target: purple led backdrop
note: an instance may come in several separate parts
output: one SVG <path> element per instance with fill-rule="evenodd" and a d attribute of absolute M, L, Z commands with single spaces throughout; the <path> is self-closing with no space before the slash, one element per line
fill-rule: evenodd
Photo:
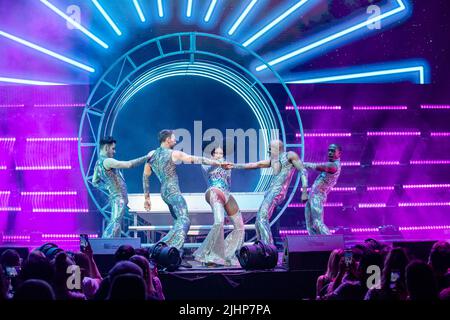
<path fill-rule="evenodd" d="M 305 136 L 305 161 L 325 161 L 327 146 L 331 143 L 339 143 L 344 149 L 342 160 L 344 165 L 337 185 L 328 198 L 329 207 L 325 210 L 325 221 L 332 227 L 340 226 L 351 227 L 377 227 L 384 224 L 391 224 L 399 226 L 450 225 L 450 175 L 448 168 L 450 157 L 450 110 L 448 104 L 450 95 L 437 85 L 419 86 L 406 84 L 374 85 L 343 84 L 337 85 L 302 85 L 290 86 L 300 107 Z M 292 207 L 285 215 L 280 223 L 280 228 L 292 229 L 304 227 L 302 219 L 303 211 Z M 283 112 L 287 123 L 293 115 L 292 108 L 286 108 Z M 311 184 L 317 174 L 310 174 L 309 180 Z M 299 193 L 293 202 L 299 203 Z M 298 141 L 294 134 L 291 141 Z M 438 107 L 432 109 L 432 104 Z"/>
<path fill-rule="evenodd" d="M 77 133 L 83 104 L 89 89 L 85 87 L 61 87 L 5 86 L 0 88 L 0 115 L 1 119 L 0 132 L 0 231 L 5 235 L 29 235 L 33 233 L 56 234 L 67 234 L 81 232 L 94 233 L 98 231 L 96 220 L 89 212 L 89 202 L 79 168 L 77 146 Z"/>
<path fill-rule="evenodd" d="M 331 143 L 340 143 L 344 149 L 342 174 L 334 191 L 329 194 L 325 217 L 326 223 L 333 228 L 338 226 L 375 228 L 385 223 L 404 227 L 450 225 L 450 173 L 447 169 L 450 161 L 449 134 L 450 107 L 445 109 L 450 97 L 439 93 L 439 87 L 402 84 L 376 85 L 292 85 L 291 89 L 300 106 L 306 139 L 306 161 L 326 161 L 326 148 Z M 99 214 L 90 201 L 81 176 L 76 145 L 83 102 L 90 89 L 86 87 L 21 87 L 7 86 L 0 89 L 1 136 L 0 183 L 1 229 L 5 235 L 29 234 L 33 232 L 56 234 L 96 233 L 100 231 Z M 290 208 L 286 211 L 279 224 L 280 229 L 303 228 L 303 207 L 296 206 L 300 195 L 296 195 Z M 292 110 L 280 101 L 280 107 L 288 133 L 288 142 L 298 141 Z M 437 110 L 422 106 L 437 105 Z M 310 177 L 310 185 L 316 176 L 313 172 Z"/>

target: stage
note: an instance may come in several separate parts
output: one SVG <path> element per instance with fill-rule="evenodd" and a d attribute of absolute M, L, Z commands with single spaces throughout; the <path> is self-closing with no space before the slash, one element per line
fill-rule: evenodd
<path fill-rule="evenodd" d="M 160 274 L 160 278 L 164 287 L 164 293 L 167 299 L 174 300 L 247 300 L 251 299 L 260 300 L 272 300 L 276 299 L 283 300 L 315 299 L 315 293 L 316 279 L 323 273 L 320 271 L 289 271 L 278 266 L 276 269 L 269 271 L 245 271 L 241 269 L 232 270 L 211 270 L 197 269 Z"/>

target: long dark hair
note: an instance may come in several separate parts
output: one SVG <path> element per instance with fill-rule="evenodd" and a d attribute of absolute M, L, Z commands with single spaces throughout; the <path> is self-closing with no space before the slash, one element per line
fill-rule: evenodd
<path fill-rule="evenodd" d="M 343 251 L 342 249 L 334 249 L 331 253 L 329 257 L 327 266 L 327 270 L 325 274 L 325 277 L 331 281 L 337 276 L 339 269 L 339 264 L 344 252 Z"/>
<path fill-rule="evenodd" d="M 400 277 L 398 281 L 405 286 L 406 278 L 405 276 L 406 272 L 406 268 L 409 262 L 408 256 L 403 248 L 398 247 L 391 249 L 387 256 L 385 260 L 381 281 L 381 287 L 383 290 L 387 290 L 390 288 L 391 278 L 391 274 L 395 271 L 400 273 Z"/>

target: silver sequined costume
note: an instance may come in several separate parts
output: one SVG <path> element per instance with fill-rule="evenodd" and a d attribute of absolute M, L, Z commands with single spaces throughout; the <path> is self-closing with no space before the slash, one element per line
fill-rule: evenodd
<path fill-rule="evenodd" d="M 284 152 L 279 155 L 279 159 L 281 166 L 280 172 L 274 176 L 268 190 L 265 194 L 263 201 L 258 211 L 255 223 L 257 239 L 266 244 L 274 244 L 269 222 L 275 208 L 283 202 L 285 198 L 291 181 L 293 176 L 295 167 L 289 160 L 287 152 Z"/>
<path fill-rule="evenodd" d="M 178 177 L 176 171 L 176 165 L 172 159 L 172 154 L 173 150 L 163 147 L 159 147 L 154 151 L 149 160 L 151 166 L 161 183 L 161 196 L 163 200 L 168 206 L 171 214 L 175 221 L 172 229 L 159 241 L 165 243 L 178 249 L 182 248 L 188 231 L 190 226 L 190 220 L 188 214 L 188 210 L 186 202 L 180 191 Z"/>
<path fill-rule="evenodd" d="M 103 163 L 107 158 L 107 157 L 100 155 L 96 163 L 95 169 L 99 179 L 99 184 L 108 191 L 111 208 L 111 215 L 109 223 L 104 230 L 102 237 L 104 238 L 121 237 L 121 225 L 123 217 L 128 210 L 128 197 L 126 185 L 121 170 L 112 168 L 108 170 L 104 167 Z"/>
<path fill-rule="evenodd" d="M 229 218 L 234 228 L 224 240 L 224 229 L 225 205 L 228 201 L 230 196 L 231 174 L 231 170 L 227 170 L 220 167 L 204 165 L 202 168 L 207 179 L 209 188 L 206 192 L 210 191 L 210 203 L 214 217 L 214 225 L 201 245 L 194 253 L 195 260 L 205 263 L 214 263 L 222 265 L 240 265 L 235 255 L 235 251 L 242 247 L 244 239 L 244 224 L 240 210 Z M 219 191 L 219 193 L 223 194 L 224 198 L 220 197 L 215 191 Z"/>
<path fill-rule="evenodd" d="M 330 234 L 328 227 L 324 223 L 324 206 L 328 194 L 337 182 L 341 171 L 341 164 L 339 159 L 333 162 L 337 169 L 338 170 L 334 173 L 321 172 L 315 181 L 311 189 L 308 201 L 305 207 L 305 217 L 307 230 L 310 235 L 324 234 L 326 235 Z M 311 164 L 305 163 L 305 167 L 309 168 Z"/>

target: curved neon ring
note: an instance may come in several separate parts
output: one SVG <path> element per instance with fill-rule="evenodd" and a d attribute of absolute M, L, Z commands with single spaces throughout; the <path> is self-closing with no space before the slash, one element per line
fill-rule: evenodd
<path fill-rule="evenodd" d="M 178 62 L 174 66 L 179 68 L 179 70 L 169 71 L 164 70 L 164 67 L 173 67 L 175 64 L 169 64 L 162 67 L 157 67 L 162 69 L 161 72 L 156 74 L 149 78 L 147 77 L 156 70 L 150 70 L 138 79 L 128 88 L 124 90 L 119 101 L 114 104 L 114 111 L 118 109 L 112 122 L 111 128 L 114 128 L 114 126 L 118 113 L 131 98 L 144 87 L 164 78 L 179 76 L 198 76 L 207 78 L 218 81 L 231 89 L 247 102 L 256 116 L 261 128 L 272 129 L 278 129 L 274 120 L 269 118 L 268 117 L 269 123 L 267 122 L 267 118 L 260 114 L 258 107 L 268 107 L 266 106 L 258 105 L 257 102 L 253 102 L 246 96 L 244 92 L 234 84 L 230 82 L 233 78 L 229 79 L 217 77 L 220 75 L 230 75 L 230 74 L 218 72 L 218 68 L 211 68 L 206 64 L 195 64 Z M 270 176 L 262 175 L 254 191 L 259 192 L 257 191 L 265 190 L 270 182 Z M 269 139 L 267 132 L 264 132 L 264 148 L 268 145 Z M 112 134 L 112 129 L 106 134 Z M 190 70 L 185 70 L 187 65 Z M 202 71 L 203 68 L 209 71 Z"/>
<path fill-rule="evenodd" d="M 274 109 L 279 119 L 282 133 L 282 139 L 287 148 L 294 147 L 300 148 L 302 160 L 304 157 L 304 142 L 303 127 L 297 107 L 296 103 L 291 93 L 286 84 L 281 77 L 262 57 L 235 41 L 218 35 L 196 32 L 182 32 L 162 36 L 149 40 L 133 48 L 123 55 L 110 66 L 94 87 L 92 92 L 88 100 L 80 121 L 79 134 L 81 138 L 83 131 L 83 125 L 87 119 L 93 133 L 93 129 L 88 114 L 94 114 L 100 117 L 101 124 L 105 117 L 103 112 L 90 107 L 90 103 L 99 88 L 105 81 L 106 77 L 119 63 L 123 63 L 133 53 L 147 45 L 157 43 L 165 39 L 176 37 L 180 40 L 180 50 L 166 54 L 162 54 L 154 60 L 182 54 L 201 54 L 226 61 L 249 76 L 256 81 L 252 85 L 258 84 L 274 105 Z M 181 37 L 189 37 L 190 41 L 195 40 L 199 37 L 203 37 L 221 41 L 226 43 L 231 44 L 252 56 L 265 65 L 279 81 L 293 106 L 301 134 L 299 144 L 286 144 L 286 140 L 283 122 L 279 111 L 272 97 L 268 91 L 258 78 L 250 71 L 232 60 L 214 53 L 197 50 L 194 43 L 194 47 L 189 50 L 182 50 L 181 41 Z M 84 168 L 82 152 L 83 144 L 85 146 L 94 147 L 87 173 L 88 175 L 95 153 L 98 153 L 98 148 L 97 141 L 99 141 L 101 131 L 97 129 L 97 135 L 94 134 L 94 143 L 83 143 L 79 139 L 78 144 L 78 156 L 82 175 L 89 194 L 94 203 L 100 211 L 103 216 L 108 220 L 110 219 L 104 212 L 108 206 L 102 208 L 93 194 Z M 285 210 L 292 199 L 298 186 L 301 177 L 298 174 L 295 184 L 285 204 L 276 217 L 272 218 L 270 225 L 274 224 Z M 116 95 L 117 89 L 122 85 L 124 81 L 129 79 L 130 73 L 120 84 L 113 88 L 111 92 L 106 94 L 95 103 L 97 103 L 111 95 L 107 107 L 111 101 L 112 97 Z M 132 75 L 137 70 L 141 69 L 143 65 L 139 65 L 139 67 L 135 66 Z"/>

